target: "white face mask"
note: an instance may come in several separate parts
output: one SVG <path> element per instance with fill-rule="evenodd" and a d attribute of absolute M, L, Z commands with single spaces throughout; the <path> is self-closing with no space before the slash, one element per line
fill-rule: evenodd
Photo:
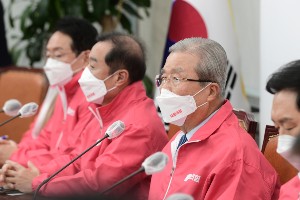
<path fill-rule="evenodd" d="M 114 87 L 108 90 L 107 89 L 104 82 L 105 81 L 114 75 L 114 73 L 103 80 L 97 79 L 90 71 L 88 67 L 86 67 L 83 72 L 80 79 L 78 81 L 83 92 L 88 102 L 90 102 L 98 104 L 102 104 L 104 97 L 107 93 L 108 92 L 116 88 L 117 87 Z"/>
<path fill-rule="evenodd" d="M 289 135 L 284 134 L 278 136 L 277 153 L 281 155 L 284 158 L 299 171 L 300 171 L 300 156 L 296 155 L 292 152 L 293 145 L 294 145 L 296 141 L 296 137 Z"/>
<path fill-rule="evenodd" d="M 201 92 L 207 87 L 211 84 L 212 83 L 210 83 L 199 91 L 194 95 L 193 96 L 189 95 L 183 96 L 178 95 L 166 89 L 161 89 L 161 93 L 160 96 L 156 97 L 157 102 L 160 108 L 163 118 L 164 122 L 171 123 L 178 126 L 182 126 L 184 123 L 188 115 L 196 111 L 196 109 L 208 103 L 206 102 L 198 106 L 196 104 L 194 97 L 195 96 Z"/>
<path fill-rule="evenodd" d="M 72 69 L 70 64 L 63 62 L 50 58 L 48 58 L 44 67 L 44 70 L 51 86 L 63 86 L 69 82 L 72 78 L 74 73 Z"/>

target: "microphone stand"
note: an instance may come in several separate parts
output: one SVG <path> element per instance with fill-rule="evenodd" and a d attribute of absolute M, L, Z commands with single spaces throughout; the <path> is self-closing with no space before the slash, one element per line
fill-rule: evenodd
<path fill-rule="evenodd" d="M 17 115 L 5 121 L 0 124 L 0 127 L 13 120 L 16 118 L 17 118 L 22 115 L 20 114 Z"/>
<path fill-rule="evenodd" d="M 141 168 L 129 175 L 117 182 L 107 189 L 102 192 L 101 194 L 103 194 L 111 190 L 120 184 L 132 177 L 139 173 L 144 171 L 146 169 L 142 166 Z"/>
<path fill-rule="evenodd" d="M 37 196 L 38 192 L 41 188 L 41 187 L 47 183 L 54 177 L 62 171 L 67 167 L 77 160 L 78 159 L 83 155 L 86 153 L 101 142 L 106 138 L 110 137 L 109 136 L 108 134 L 105 134 L 105 136 L 99 140 L 94 144 L 87 149 L 83 152 L 77 156 L 68 163 L 63 167 L 59 170 L 53 174 L 48 178 L 43 181 L 37 188 L 34 193 L 33 200 L 35 200 Z"/>

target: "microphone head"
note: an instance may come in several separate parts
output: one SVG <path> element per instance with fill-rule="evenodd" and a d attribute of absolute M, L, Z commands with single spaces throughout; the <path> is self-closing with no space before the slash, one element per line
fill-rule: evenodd
<path fill-rule="evenodd" d="M 106 134 L 109 136 L 108 139 L 112 139 L 119 136 L 125 129 L 125 125 L 124 122 L 123 122 L 119 120 L 115 122 L 111 125 L 110 125 L 106 131 Z"/>
<path fill-rule="evenodd" d="M 32 102 L 31 102 L 29 103 L 28 103 L 23 106 L 22 107 L 19 111 L 20 116 L 21 118 L 28 117 L 35 115 L 38 109 L 38 105 L 36 103 Z"/>
<path fill-rule="evenodd" d="M 191 196 L 187 194 L 181 193 L 176 193 L 171 195 L 165 200 L 193 200 L 195 199 Z"/>
<path fill-rule="evenodd" d="M 14 99 L 9 99 L 11 100 L 6 101 L 2 109 L 3 109 L 4 113 L 9 116 L 16 116 L 18 114 L 19 110 L 20 109 L 22 105 L 21 104 L 18 100 Z"/>
<path fill-rule="evenodd" d="M 168 157 L 165 153 L 159 152 L 157 152 L 146 158 L 142 164 L 142 168 L 143 166 L 145 170 L 145 172 L 147 175 L 151 175 L 158 172 L 162 171 L 167 164 L 168 162 Z"/>

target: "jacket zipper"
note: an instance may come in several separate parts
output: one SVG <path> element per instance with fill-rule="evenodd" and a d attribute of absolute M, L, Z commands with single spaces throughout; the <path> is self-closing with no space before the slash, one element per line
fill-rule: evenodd
<path fill-rule="evenodd" d="M 201 141 L 202 140 L 197 140 L 193 141 L 187 142 L 185 144 L 181 145 L 177 151 L 176 152 L 174 158 L 175 158 L 174 160 L 172 169 L 170 175 L 171 177 L 168 185 L 167 190 L 165 193 L 163 200 L 165 200 L 166 197 L 170 188 L 173 177 L 174 171 L 175 173 L 177 158 L 178 152 L 180 148 L 184 145 L 191 143 L 193 143 Z"/>
<path fill-rule="evenodd" d="M 165 193 L 163 200 L 165 200 L 166 196 L 167 195 L 170 188 L 173 177 L 173 175 L 175 171 L 176 166 L 173 165 L 170 175 L 171 177 L 169 182 L 168 187 Z"/>

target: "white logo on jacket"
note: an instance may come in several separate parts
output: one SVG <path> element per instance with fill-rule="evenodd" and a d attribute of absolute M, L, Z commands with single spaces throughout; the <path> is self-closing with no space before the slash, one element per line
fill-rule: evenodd
<path fill-rule="evenodd" d="M 67 112 L 68 115 L 73 116 L 75 115 L 75 112 L 72 108 L 68 107 Z"/>
<path fill-rule="evenodd" d="M 197 183 L 199 183 L 201 176 L 200 176 L 196 174 L 188 174 L 184 180 L 185 182 L 189 180 L 191 180 Z"/>

